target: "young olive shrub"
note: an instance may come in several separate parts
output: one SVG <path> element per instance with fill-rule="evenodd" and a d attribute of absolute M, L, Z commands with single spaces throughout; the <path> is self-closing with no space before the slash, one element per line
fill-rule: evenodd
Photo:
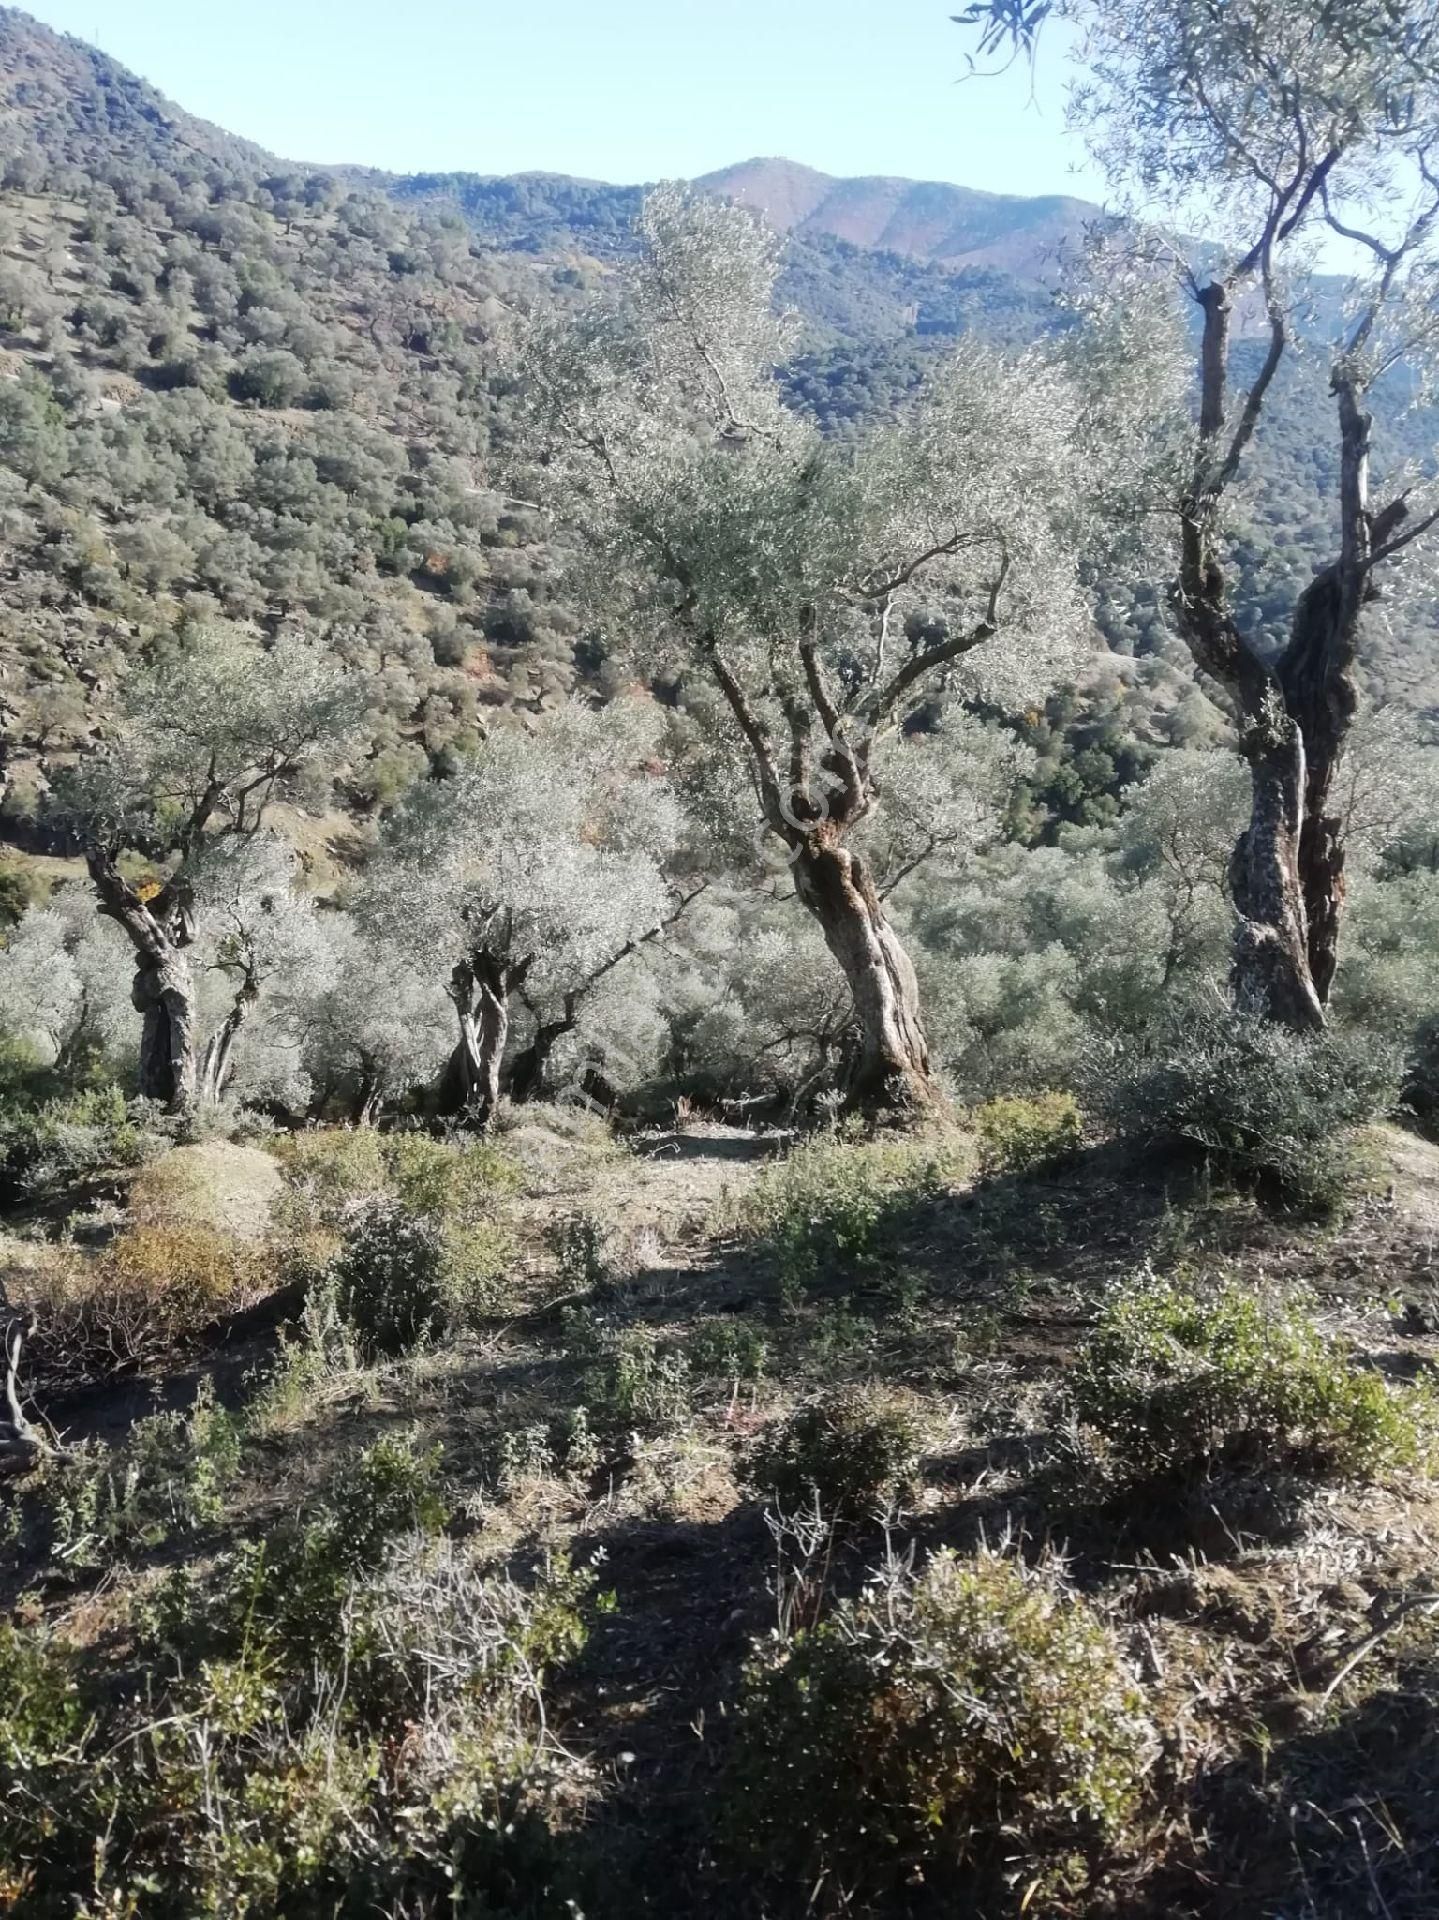
<path fill-rule="evenodd" d="M 892 1561 L 858 1597 L 841 1601 L 820 1624 L 758 1651 L 744 1678 L 726 1784 L 725 1825 L 739 1860 L 764 1875 L 780 1912 L 804 1913 L 819 1886 L 825 1911 L 902 1911 L 920 1875 L 929 1894 L 954 1911 L 1046 1912 L 1089 1888 L 1107 1852 L 1122 1846 L 1140 1807 L 1146 1772 L 1158 1746 L 1142 1697 L 1102 1617 L 1067 1589 L 1053 1560 L 1034 1567 L 989 1550 L 969 1560 L 940 1552 L 918 1571 Z"/>
<path fill-rule="evenodd" d="M 562 1213 L 548 1223 L 545 1236 L 561 1284 L 572 1292 L 587 1292 L 610 1286 L 624 1277 L 629 1263 L 624 1238 L 614 1225 L 592 1210 L 581 1209 Z"/>
<path fill-rule="evenodd" d="M 438 1334 L 445 1325 L 447 1306 L 444 1278 L 445 1252 L 443 1234 L 432 1220 L 416 1215 L 391 1202 L 378 1201 L 355 1219 L 331 1268 L 329 1278 L 338 1312 L 346 1325 L 354 1330 L 362 1358 L 368 1361 L 405 1354 Z"/>
<path fill-rule="evenodd" d="M 1202 1476 L 1218 1468 L 1263 1468 L 1358 1479 L 1429 1467 L 1439 1456 L 1439 1396 L 1429 1387 L 1392 1388 L 1377 1371 L 1357 1366 L 1343 1343 L 1323 1332 L 1301 1305 L 1267 1296 L 1237 1279 L 1204 1294 L 1150 1275 L 1115 1291 L 1081 1354 L 1070 1383 L 1074 1413 L 1100 1444 L 1109 1471 L 1126 1482 Z"/>
<path fill-rule="evenodd" d="M 705 1321 L 695 1328 L 687 1343 L 686 1356 L 696 1379 L 721 1383 L 732 1390 L 744 1385 L 753 1387 L 763 1380 L 769 1358 L 768 1344 L 757 1328 L 745 1322 L 727 1319 Z"/>
<path fill-rule="evenodd" d="M 891 1389 L 849 1386 L 833 1388 L 773 1425 L 752 1448 L 744 1467 L 748 1482 L 782 1511 L 791 1512 L 816 1504 L 827 1517 L 853 1519 L 882 1512 L 914 1491 L 924 1435 L 917 1408 L 909 1398 Z"/>
<path fill-rule="evenodd" d="M 1162 1142 L 1198 1149 L 1225 1176 L 1236 1181 L 1268 1183 L 1299 1204 L 1323 1211 L 1340 1203 L 1358 1172 L 1355 1131 L 1390 1109 L 1397 1098 L 1401 1064 L 1395 1051 L 1370 1035 L 1333 1030 L 1300 1036 L 1257 1016 L 1230 1009 L 1190 1010 L 1138 1044 L 1118 1046 L 1093 1074 L 1095 1103 L 1121 1134 L 1145 1143 Z"/>
<path fill-rule="evenodd" d="M 981 1105 L 971 1117 L 979 1145 L 979 1168 L 983 1176 L 1022 1175 L 1075 1154 L 1083 1144 L 1083 1121 L 1079 1106 L 1071 1093 L 1051 1091 L 1027 1096 L 999 1096 Z"/>

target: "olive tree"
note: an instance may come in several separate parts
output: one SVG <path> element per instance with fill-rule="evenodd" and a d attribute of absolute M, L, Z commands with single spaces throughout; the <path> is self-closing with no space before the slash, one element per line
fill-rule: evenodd
<path fill-rule="evenodd" d="M 100 911 L 124 931 L 134 959 L 132 1002 L 141 1019 L 138 1076 L 140 1094 L 181 1115 L 193 1110 L 199 1097 L 201 1040 L 191 950 L 196 941 L 196 877 L 220 841 L 254 839 L 273 804 L 282 794 L 303 800 L 302 782 L 343 749 L 365 706 L 362 690 L 303 641 L 282 639 L 269 648 L 228 630 L 207 633 L 131 675 L 123 687 L 118 715 L 107 742 L 56 786 L 55 808 L 80 837 Z"/>
<path fill-rule="evenodd" d="M 209 846 L 191 876 L 199 1023 L 202 1033 L 196 1068 L 196 1102 L 212 1110 L 238 1088 L 250 1093 L 277 1079 L 291 1095 L 302 1082 L 298 1065 L 300 1033 L 295 1010 L 326 987 L 335 962 L 311 897 L 300 889 L 300 862 L 293 849 L 273 833 L 221 839 Z M 254 1052 L 269 1057 L 265 1071 L 240 1072 L 241 1034 L 255 1026 L 257 1011 L 261 1016 Z M 286 1056 L 293 1062 L 276 1074 L 276 1060 Z"/>
<path fill-rule="evenodd" d="M 436 1092 L 439 1110 L 484 1128 L 497 1107 L 515 1003 L 522 994 L 532 1014 L 538 1061 L 517 1062 L 526 1094 L 538 1085 L 547 1051 L 574 1026 L 580 1001 L 640 945 L 670 924 L 679 903 L 664 866 L 680 839 L 680 813 L 672 791 L 655 761 L 652 716 L 645 703 L 631 702 L 596 711 L 574 704 L 542 717 L 532 731 L 517 724 L 495 732 L 461 773 L 413 786 L 387 821 L 356 912 L 372 935 L 404 952 L 445 985 L 459 1031 Z"/>
<path fill-rule="evenodd" d="M 529 330 L 525 367 L 538 472 L 526 478 L 586 549 L 586 571 L 620 649 L 644 672 L 676 667 L 709 683 L 738 739 L 763 826 L 790 863 L 798 896 L 847 979 L 858 1037 L 848 1078 L 855 1099 L 900 1111 L 927 1103 L 934 1090 L 914 971 L 856 837 L 890 779 L 907 777 L 891 746 L 918 714 L 959 693 L 1023 702 L 1086 629 L 1080 560 L 1095 525 L 1096 475 L 1112 484 L 1119 463 L 1090 457 L 1096 434 L 1120 440 L 1121 403 L 1095 407 L 1087 381 L 1045 349 L 1009 362 L 970 343 L 942 364 L 898 422 L 849 447 L 824 443 L 811 422 L 785 405 L 775 375 L 790 349 L 790 325 L 773 307 L 778 241 L 742 209 L 666 186 L 648 196 L 640 221 L 641 256 L 616 304 Z"/>
<path fill-rule="evenodd" d="M 1228 700 L 1251 785 L 1249 818 L 1231 860 L 1230 885 L 1237 916 L 1234 973 L 1238 1001 L 1298 1031 L 1322 1027 L 1336 967 L 1345 889 L 1346 834 L 1340 781 L 1359 696 L 1357 667 L 1366 614 L 1387 575 L 1411 557 L 1439 518 L 1431 493 L 1396 474 L 1382 489 L 1371 480 L 1372 393 L 1388 375 L 1428 376 L 1439 339 L 1439 11 L 1430 0 L 981 0 L 962 16 L 987 51 L 1035 48 L 1047 19 L 1069 24 L 1080 72 L 1072 109 L 1123 201 L 1138 213 L 1164 215 L 1172 232 L 1204 232 L 1205 245 L 1168 242 L 1195 310 L 1195 409 L 1184 481 L 1173 498 L 1178 550 L 1171 595 L 1176 620 L 1197 664 Z M 1274 659 L 1236 614 L 1230 592 L 1229 504 L 1251 465 L 1281 368 L 1297 351 L 1294 281 L 1313 265 L 1316 238 L 1344 248 L 1358 265 L 1338 320 L 1317 327 L 1328 368 L 1337 538 L 1294 603 L 1288 642 Z M 1259 352 L 1250 354 L 1235 316 L 1258 320 Z"/>

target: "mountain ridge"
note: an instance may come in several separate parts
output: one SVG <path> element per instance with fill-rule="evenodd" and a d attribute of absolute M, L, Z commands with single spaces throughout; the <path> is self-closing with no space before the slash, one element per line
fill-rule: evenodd
<path fill-rule="evenodd" d="M 780 232 L 811 237 L 821 234 L 869 250 L 887 252 L 949 268 L 981 266 L 1035 278 L 1040 265 L 1101 210 L 1092 203 L 1059 193 L 1034 196 L 1003 194 L 946 182 L 917 180 L 895 175 L 834 176 L 782 157 L 752 158 L 698 177 L 694 185 L 734 200 L 765 215 Z"/>

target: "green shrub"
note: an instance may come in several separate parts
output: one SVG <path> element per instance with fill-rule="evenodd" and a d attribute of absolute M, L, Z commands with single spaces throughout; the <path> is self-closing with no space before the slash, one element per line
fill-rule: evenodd
<path fill-rule="evenodd" d="M 611 1285 L 623 1276 L 626 1264 L 620 1235 L 614 1226 L 593 1211 L 578 1210 L 560 1214 L 547 1226 L 546 1237 L 562 1286 L 573 1292 L 589 1291 Z"/>
<path fill-rule="evenodd" d="M 1302 1204 L 1323 1208 L 1335 1204 L 1352 1182 L 1356 1168 L 1354 1130 L 1391 1108 L 1397 1098 L 1401 1065 L 1397 1053 L 1366 1035 L 1329 1031 L 1311 1036 L 1295 1035 L 1259 1017 L 1232 1011 L 1194 1009 L 1142 1043 L 1127 1043 L 1101 1063 L 1095 1077 L 1094 1100 L 1120 1132 L 1146 1143 L 1180 1144 L 1199 1149 L 1222 1174 L 1234 1180 L 1269 1182 Z"/>
<path fill-rule="evenodd" d="M 856 1599 L 843 1601 L 820 1625 L 761 1652 L 744 1677 L 725 1799 L 726 1827 L 741 1858 L 764 1873 L 775 1891 L 774 1911 L 806 1912 L 818 1886 L 827 1912 L 904 1912 L 920 1879 L 937 1910 L 1048 1913 L 1060 1895 L 1082 1891 L 1103 1851 L 1124 1841 L 1156 1743 L 1138 1692 L 1102 1619 L 1066 1591 L 1052 1563 L 1036 1569 L 987 1551 L 968 1561 L 940 1553 L 916 1574 L 895 1563 Z"/>
<path fill-rule="evenodd" d="M 549 1669 L 581 1645 L 590 1572 L 554 1562 L 525 1585 L 481 1573 L 460 1548 L 411 1538 L 349 1584 L 334 1637 L 322 1646 L 279 1645 L 254 1599 L 231 1651 L 151 1673 L 142 1689 L 91 1683 L 82 1655 L 38 1635 L 0 1627 L 0 1905 L 46 1919 L 72 1913 L 137 1920 L 141 1914 L 286 1916 L 288 1920 L 362 1920 L 363 1915 L 462 1912 L 508 1920 L 564 1920 L 578 1911 L 570 1874 L 546 1818 L 550 1795 L 576 1778 L 576 1767 L 546 1733 L 542 1686 Z"/>
<path fill-rule="evenodd" d="M 584 1398 L 602 1426 L 654 1430 L 675 1426 L 685 1420 L 691 1411 L 693 1386 L 690 1366 L 685 1354 L 664 1344 L 650 1328 L 634 1328 L 619 1332 L 604 1330 L 598 1337 L 599 1362 L 586 1377 Z"/>
<path fill-rule="evenodd" d="M 381 1151 L 388 1187 L 403 1206 L 447 1220 L 468 1220 L 485 1211 L 496 1198 L 516 1191 L 521 1183 L 520 1169 L 510 1157 L 486 1140 L 446 1141 L 426 1134 L 411 1132 L 385 1135 Z"/>
<path fill-rule="evenodd" d="M 468 1224 L 451 1223 L 445 1227 L 443 1237 L 444 1261 L 444 1291 L 449 1313 L 459 1317 L 483 1315 L 502 1310 L 508 1297 L 505 1281 L 514 1258 L 514 1242 L 511 1233 L 497 1221 L 478 1220 Z"/>
<path fill-rule="evenodd" d="M 1031 1096 L 996 1097 L 979 1107 L 971 1117 L 979 1143 L 980 1171 L 987 1176 L 1027 1173 L 1045 1164 L 1072 1155 L 1083 1145 L 1083 1123 L 1078 1104 L 1070 1093 L 1046 1092 Z"/>
<path fill-rule="evenodd" d="M 45 1633 L 0 1622 L 0 1778 L 8 1788 L 28 1774 L 33 1782 L 37 1772 L 73 1748 L 85 1724 L 85 1713 L 76 1682 L 76 1663 L 69 1649 Z M 0 1877 L 4 1872 L 4 1860 L 0 1854 Z M 10 1795 L 0 1788 L 0 1801 Z"/>
<path fill-rule="evenodd" d="M 147 1102 L 127 1102 L 120 1088 L 106 1085 L 31 1107 L 9 1103 L 0 1121 L 0 1187 L 19 1199 L 62 1189 L 104 1172 L 140 1165 L 167 1145 L 155 1111 Z"/>
<path fill-rule="evenodd" d="M 341 1231 L 358 1206 L 381 1195 L 388 1186 L 381 1136 L 369 1127 L 349 1129 L 312 1129 L 280 1138 L 274 1147 L 285 1185 L 273 1208 L 277 1224 L 295 1234 Z"/>
<path fill-rule="evenodd" d="M 695 1329 L 689 1340 L 686 1353 L 692 1370 L 697 1377 L 719 1381 L 727 1385 L 754 1384 L 763 1379 L 769 1355 L 767 1342 L 757 1328 L 742 1321 L 726 1319 L 706 1321 Z"/>
<path fill-rule="evenodd" d="M 329 1274 L 338 1311 L 357 1337 L 362 1357 L 368 1360 L 408 1352 L 443 1329 L 449 1311 L 445 1240 L 441 1227 L 431 1218 L 389 1201 L 376 1201 L 353 1220 Z"/>
<path fill-rule="evenodd" d="M 265 1649 L 287 1669 L 312 1676 L 335 1655 L 343 1638 L 352 1588 L 384 1564 L 395 1535 L 438 1533 L 448 1514 L 438 1489 L 439 1448 L 418 1451 L 406 1436 L 386 1435 L 344 1463 L 321 1498 L 300 1517 L 221 1557 L 208 1581 L 198 1581 L 182 1568 L 157 1592 L 150 1611 L 151 1630 L 160 1643 L 183 1654 L 198 1651 L 229 1657 Z"/>
<path fill-rule="evenodd" d="M 921 1452 L 922 1430 L 914 1405 L 900 1393 L 876 1388 L 839 1387 L 802 1406 L 774 1426 L 756 1443 L 746 1464 L 746 1477 L 756 1489 L 789 1512 L 818 1501 L 821 1512 L 830 1517 L 853 1517 L 883 1509 L 913 1486 Z"/>
<path fill-rule="evenodd" d="M 793 1303 L 824 1278 L 871 1279 L 884 1269 L 891 1216 L 905 1201 L 939 1189 L 951 1171 L 953 1147 L 944 1141 L 914 1144 L 856 1143 L 825 1139 L 803 1143 L 762 1175 L 741 1213 L 741 1225 L 760 1240 L 776 1275 L 782 1298 Z"/>
<path fill-rule="evenodd" d="M 1293 1470 L 1364 1477 L 1390 1469 L 1423 1466 L 1433 1451 L 1439 1407 L 1430 1391 L 1392 1389 L 1378 1372 L 1355 1366 L 1342 1343 L 1323 1334 L 1301 1307 L 1267 1298 L 1238 1280 L 1201 1295 L 1166 1280 L 1147 1277 L 1114 1293 L 1071 1376 L 1077 1418 L 1100 1439 L 1112 1469 L 1128 1479 L 1201 1474 L 1217 1466 L 1284 1466 Z"/>

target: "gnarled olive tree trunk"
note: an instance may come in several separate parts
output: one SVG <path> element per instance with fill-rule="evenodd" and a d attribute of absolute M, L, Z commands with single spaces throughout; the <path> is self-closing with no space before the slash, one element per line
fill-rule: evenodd
<path fill-rule="evenodd" d="M 197 1071 L 197 1100 L 201 1107 L 212 1109 L 220 1104 L 234 1074 L 236 1044 L 242 1027 L 259 995 L 258 984 L 247 975 L 223 1021 L 206 1042 L 200 1053 Z"/>
<path fill-rule="evenodd" d="M 456 1009 L 459 1027 L 458 1042 L 440 1077 L 436 1093 L 437 1111 L 482 1130 L 490 1125 L 501 1094 L 500 1076 L 510 1025 L 510 999 L 527 974 L 530 962 L 508 963 L 481 949 L 454 966 L 447 992 Z"/>
<path fill-rule="evenodd" d="M 812 718 L 795 699 L 786 706 L 792 735 L 788 779 L 783 781 L 768 736 L 727 661 L 709 638 L 705 654 L 750 748 L 768 829 L 788 847 L 798 899 L 815 919 L 848 984 L 858 1039 L 850 1060 L 845 1090 L 854 1106 L 891 1115 L 913 1115 L 940 1102 L 931 1072 L 914 968 L 887 916 L 867 863 L 844 840 L 868 813 L 876 795 L 868 758 L 874 727 L 852 742 L 826 688 L 816 653 L 814 625 L 803 617 L 799 649 L 823 739 L 817 763 L 811 761 Z M 979 642 L 992 628 L 984 625 L 901 668 L 869 716 L 876 726 L 888 718 L 902 694 L 930 664 L 940 664 Z"/>
<path fill-rule="evenodd" d="M 917 979 L 911 961 L 887 917 L 864 859 L 822 831 L 801 844 L 793 863 L 797 897 L 815 919 L 849 986 L 859 1039 L 850 1066 L 847 1091 L 857 1105 L 898 1111 L 914 1111 L 932 1104 L 937 1098 L 920 1011 Z"/>
<path fill-rule="evenodd" d="M 159 1102 L 172 1114 L 189 1114 L 197 1103 L 198 1072 L 195 986 L 188 951 L 194 940 L 193 919 L 182 891 L 168 886 L 148 902 L 123 878 L 107 850 L 92 848 L 87 851 L 87 865 L 99 897 L 101 911 L 120 925 L 130 939 L 136 958 L 131 1000 L 142 1020 L 137 1086 L 142 1097 Z"/>
<path fill-rule="evenodd" d="M 1223 452 L 1225 388 L 1230 314 L 1229 288 L 1218 282 L 1203 289 L 1200 436 L 1195 489 L 1183 508 L 1180 573 L 1174 597 L 1182 629 L 1198 664 L 1229 692 L 1238 722 L 1239 744 L 1251 774 L 1251 817 L 1231 856 L 1230 880 L 1235 911 L 1234 988 L 1238 1003 L 1298 1032 L 1321 1029 L 1336 968 L 1345 889 L 1344 821 L 1330 805 L 1357 708 L 1356 662 L 1363 606 L 1372 596 L 1372 558 L 1406 515 L 1402 501 L 1372 517 L 1367 500 L 1371 417 L 1363 410 L 1357 375 L 1341 362 L 1330 377 L 1338 412 L 1341 456 L 1340 553 L 1299 596 L 1286 649 L 1270 667 L 1232 617 L 1215 535 L 1218 502 L 1253 431 L 1267 386 L 1285 346 L 1284 317 L 1271 302 L 1271 352 Z"/>

